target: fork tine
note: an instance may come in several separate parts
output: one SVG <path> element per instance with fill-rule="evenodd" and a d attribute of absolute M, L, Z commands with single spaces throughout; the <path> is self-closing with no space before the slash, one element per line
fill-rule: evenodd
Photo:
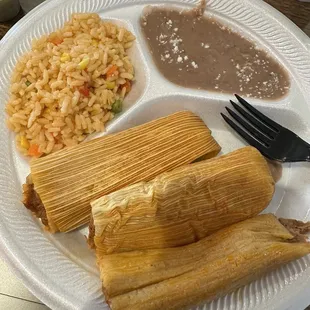
<path fill-rule="evenodd" d="M 255 127 L 259 129 L 263 134 L 267 135 L 270 139 L 274 139 L 275 137 L 275 132 L 264 124 L 254 117 L 252 115 L 242 108 L 237 104 L 234 101 L 230 100 L 231 103 L 236 110 L 250 123 Z"/>
<path fill-rule="evenodd" d="M 221 115 L 226 122 L 241 136 L 251 145 L 258 149 L 260 152 L 266 156 L 265 151 L 266 149 L 264 145 L 263 145 L 255 139 L 242 129 L 229 118 L 224 114 L 222 112 Z"/>
<path fill-rule="evenodd" d="M 255 138 L 260 142 L 266 146 L 268 147 L 270 143 L 270 139 L 269 139 L 257 130 L 251 125 L 248 123 L 233 111 L 230 108 L 226 107 L 226 109 L 228 112 L 233 118 L 235 120 L 251 134 Z"/>
<path fill-rule="evenodd" d="M 235 95 L 239 102 L 255 116 L 262 122 L 266 124 L 277 133 L 279 132 L 282 127 L 282 126 L 267 117 L 256 109 L 245 100 L 238 95 L 236 93 Z"/>

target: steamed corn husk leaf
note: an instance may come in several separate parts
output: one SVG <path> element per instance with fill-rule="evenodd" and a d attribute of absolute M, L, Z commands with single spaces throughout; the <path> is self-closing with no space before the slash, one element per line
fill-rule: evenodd
<path fill-rule="evenodd" d="M 238 223 L 223 229 L 195 243 L 183 247 L 137 251 L 107 255 L 101 257 L 99 261 L 100 272 L 103 283 L 103 290 L 111 309 L 116 310 L 124 309 L 131 310 L 183 309 L 202 302 L 207 302 L 226 294 L 256 279 L 265 273 L 291 261 L 310 253 L 310 245 L 296 231 L 285 228 L 273 214 L 264 214 Z"/>
<path fill-rule="evenodd" d="M 257 150 L 251 147 L 245 147 L 224 156 L 185 166 L 163 174 L 148 182 L 142 182 L 124 188 L 91 202 L 94 230 L 94 234 L 90 234 L 89 240 L 90 244 L 94 244 L 98 255 L 140 249 L 162 248 L 178 246 L 194 242 L 224 227 L 257 215 L 266 208 L 272 198 L 274 190 L 274 183 L 265 159 Z"/>
<path fill-rule="evenodd" d="M 90 201 L 128 185 L 145 180 L 149 180 L 161 173 L 191 162 L 199 158 L 209 158 L 217 155 L 220 150 L 219 144 L 211 137 L 211 132 L 199 117 L 188 111 L 182 111 L 133 128 L 84 143 L 77 146 L 65 149 L 45 157 L 33 160 L 30 165 L 33 184 L 36 192 L 44 205 L 48 222 L 47 226 L 52 232 L 59 231 L 69 231 L 89 222 L 91 210 Z M 28 201 L 25 196 L 23 201 Z"/>

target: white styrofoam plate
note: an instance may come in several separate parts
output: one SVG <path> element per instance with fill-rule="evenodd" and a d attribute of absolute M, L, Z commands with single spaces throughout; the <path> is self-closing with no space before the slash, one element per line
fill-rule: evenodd
<path fill-rule="evenodd" d="M 108 132 L 119 131 L 183 109 L 188 109 L 198 114 L 212 130 L 215 138 L 223 148 L 224 153 L 243 146 L 244 142 L 225 125 L 219 114 L 232 96 L 198 90 L 190 90 L 171 84 L 160 75 L 153 63 L 139 28 L 139 18 L 143 8 L 147 4 L 169 3 L 191 8 L 197 0 L 161 1 L 145 0 L 141 1 L 127 0 L 53 0 L 44 3 L 31 12 L 13 27 L 0 43 L 0 226 L 0 252 L 6 259 L 32 293 L 53 309 L 107 309 L 101 290 L 99 274 L 95 264 L 95 254 L 88 249 L 85 240 L 86 228 L 65 234 L 51 235 L 43 231 L 41 226 L 21 204 L 21 186 L 30 170 L 27 161 L 18 154 L 14 145 L 14 136 L 6 129 L 4 108 L 8 97 L 9 78 L 17 59 L 31 47 L 31 40 L 62 26 L 72 12 L 98 12 L 103 19 L 111 19 L 128 27 L 137 37 L 137 42 L 131 52 L 136 71 L 136 83 L 126 102 L 125 111 L 108 126 Z M 209 0 L 207 14 L 212 15 L 232 28 L 255 41 L 258 45 L 267 50 L 285 66 L 289 73 L 292 83 L 289 94 L 281 100 L 269 102 L 258 100 L 250 100 L 265 113 L 309 141 L 310 123 L 310 40 L 300 29 L 278 12 L 260 0 Z M 305 257 L 277 270 L 225 297 L 204 306 L 198 309 L 295 309 L 301 309 L 310 303 L 310 287 L 310 257 Z M 277 184 L 275 196 L 266 212 L 274 212 L 279 216 L 304 220 L 310 220 L 310 164 L 285 165 L 282 180 Z"/>

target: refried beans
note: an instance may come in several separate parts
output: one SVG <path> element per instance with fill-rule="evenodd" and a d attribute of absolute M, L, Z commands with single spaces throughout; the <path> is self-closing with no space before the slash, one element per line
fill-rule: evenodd
<path fill-rule="evenodd" d="M 287 94 L 290 84 L 287 72 L 279 63 L 264 51 L 248 40 L 213 18 L 197 14 L 198 10 L 182 10 L 160 6 L 149 6 L 144 9 L 140 22 L 142 30 L 156 65 L 159 70 L 165 78 L 174 83 L 184 87 L 227 93 L 237 93 L 244 96 L 265 99 L 277 99 Z"/>

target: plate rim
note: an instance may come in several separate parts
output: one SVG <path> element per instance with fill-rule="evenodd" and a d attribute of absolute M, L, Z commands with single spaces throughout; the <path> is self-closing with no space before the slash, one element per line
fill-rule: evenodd
<path fill-rule="evenodd" d="M 54 290 L 50 290 L 48 285 L 44 284 L 44 280 L 31 276 L 27 270 L 27 265 L 23 264 L 23 258 L 26 257 L 31 263 L 31 260 L 19 251 L 17 251 L 18 255 L 11 251 L 13 247 L 9 239 L 11 232 L 5 231 L 5 223 L 2 222 L 0 217 L 0 242 L 1 254 L 6 262 L 21 281 L 26 285 L 29 290 L 47 305 L 53 308 L 62 309 L 76 309 L 78 304 L 70 302 L 61 297 L 61 294 L 56 294 Z M 308 51 L 310 56 L 310 38 L 296 25 L 293 22 L 280 12 L 267 3 L 261 0 L 245 0 L 253 5 L 264 7 L 272 15 L 277 18 L 280 24 L 286 24 L 287 27 Z M 56 9 L 58 5 L 63 4 L 63 0 L 49 0 L 42 3 L 31 11 L 15 24 L 0 41 L 0 49 L 13 37 L 20 27 L 28 23 L 33 17 L 38 16 L 41 12 L 44 13 L 49 9 Z M 146 3 L 144 4 L 157 2 L 148 0 L 144 1 L 125 0 L 126 3 L 132 3 L 132 5 Z M 102 7 L 112 6 L 122 1 L 114 0 L 108 0 L 106 5 L 103 4 Z M 187 2 L 186 1 L 169 1 L 169 2 L 181 4 Z M 68 5 L 74 1 L 70 0 L 65 2 L 64 5 Z M 1 187 L 1 197 L 3 193 Z M 15 248 L 16 251 L 16 244 L 14 244 Z M 81 0 L 75 2 L 82 2 Z M 58 9 L 61 10 L 62 6 Z M 301 291 L 300 294 L 304 294 Z M 309 282 L 309 277 L 307 283 Z"/>

